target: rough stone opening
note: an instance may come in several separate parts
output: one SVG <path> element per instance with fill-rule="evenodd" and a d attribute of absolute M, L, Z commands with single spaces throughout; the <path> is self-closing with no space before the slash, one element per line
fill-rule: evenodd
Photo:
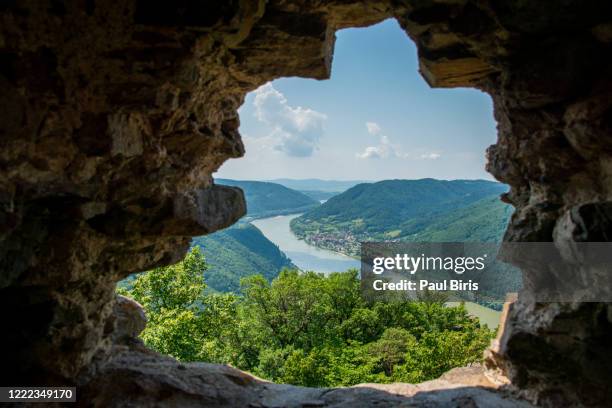
<path fill-rule="evenodd" d="M 284 251 L 283 240 L 292 240 L 288 237 L 276 238 L 267 235 L 273 228 L 264 228 L 267 223 L 279 218 L 287 219 L 274 213 L 262 217 L 251 212 L 250 192 L 256 182 L 290 177 L 284 170 L 295 170 L 302 176 L 292 176 L 299 178 L 319 177 L 325 179 L 336 179 L 338 175 L 331 171 L 321 172 L 324 165 L 332 165 L 328 168 L 353 168 L 352 173 L 344 172 L 352 175 L 353 180 L 361 180 L 368 177 L 375 181 L 398 179 L 414 179 L 432 177 L 456 179 L 470 178 L 465 168 L 471 165 L 475 168 L 482 167 L 474 178 L 484 176 L 484 151 L 495 139 L 495 125 L 492 116 L 492 105 L 488 96 L 475 90 L 431 90 L 418 74 L 417 67 L 416 48 L 393 18 L 370 28 L 353 29 L 342 34 L 351 36 L 353 45 L 345 43 L 348 39 L 337 34 L 338 40 L 336 44 L 331 79 L 324 81 L 318 81 L 296 78 L 270 82 L 248 95 L 240 109 L 241 124 L 240 129 L 245 145 L 246 157 L 234 160 L 227 164 L 240 166 L 229 173 L 224 173 L 224 166 L 214 175 L 216 184 L 239 185 L 246 182 L 245 194 L 250 217 L 265 218 L 246 225 L 254 225 L 262 231 L 265 236 Z M 247 241 L 238 231 L 244 230 L 233 225 L 229 230 L 196 239 L 210 269 L 204 272 L 207 287 L 222 292 L 243 293 L 235 275 L 261 274 L 269 279 L 276 278 L 280 270 L 265 270 L 259 263 L 258 270 L 245 274 L 241 262 L 227 262 L 227 257 L 218 256 L 220 252 L 235 254 L 243 258 L 256 257 L 251 251 L 238 252 L 230 245 L 235 242 L 253 247 L 253 241 Z M 190 346 L 184 345 L 185 352 L 170 347 L 153 334 L 161 323 L 157 321 L 150 324 L 145 336 L 155 350 L 186 361 L 225 362 L 266 379 L 282 383 L 283 379 L 271 377 L 282 370 L 258 371 L 261 357 L 253 357 L 246 362 L 237 358 L 224 360 L 217 356 L 231 354 L 241 356 L 240 351 L 225 354 L 226 344 L 222 341 L 218 341 L 218 354 L 202 354 L 194 358 Z M 375 66 L 394 66 L 394 71 L 402 73 L 392 78 L 380 78 L 370 73 L 371 78 L 361 77 L 362 83 L 349 80 L 362 70 L 356 67 L 356 58 L 351 58 L 349 48 L 357 46 L 361 54 L 368 58 L 374 58 L 370 53 L 378 47 L 390 45 L 381 41 L 383 36 L 395 43 L 394 52 L 383 53 L 380 63 Z M 363 116 L 356 114 L 346 115 L 339 119 L 331 106 L 343 103 L 344 109 L 352 112 L 369 104 L 379 105 L 369 99 L 359 102 L 348 100 L 343 94 L 350 91 L 347 86 L 338 85 L 350 83 L 356 94 L 362 92 L 380 101 L 382 95 L 391 96 L 394 102 L 387 101 L 376 109 L 372 108 L 370 116 Z M 395 110 L 403 113 L 415 110 L 428 113 L 438 112 L 437 108 L 443 107 L 447 112 L 440 112 L 434 120 L 422 120 L 425 124 L 418 122 L 419 113 L 392 129 L 378 130 L 402 114 L 398 113 L 385 116 L 380 125 L 366 120 L 381 117 L 380 112 L 395 108 L 394 103 L 400 100 L 406 108 Z M 388 146 L 394 150 L 376 159 L 361 156 L 368 145 L 380 143 L 380 137 L 391 139 Z M 330 139 L 342 139 L 337 128 L 354 129 L 358 124 L 363 141 L 357 142 L 357 134 L 345 130 L 350 136 L 350 140 L 343 139 L 334 145 L 342 145 L 342 152 L 335 150 L 331 154 L 323 152 L 329 147 Z M 476 310 L 485 317 L 490 328 L 497 328 L 501 312 L 481 307 L 477 304 L 468 302 L 470 312 Z M 476 164 L 459 162 L 466 160 L 463 155 L 460 159 L 452 158 L 454 148 L 477 152 L 479 160 Z M 439 123 L 446 115 L 456 118 L 453 135 L 445 138 L 441 135 L 446 127 L 441 127 Z M 305 271 L 323 272 L 303 258 L 295 258 L 293 253 L 285 252 L 298 267 Z M 472 123 L 486 115 L 486 119 L 481 120 L 488 125 L 474 126 L 479 130 L 486 128 L 485 137 L 470 132 L 474 127 L 466 127 L 465 122 Z M 354 261 L 348 266 L 336 266 L 324 272 L 345 272 L 350 268 L 359 268 L 359 261 Z M 425 131 L 439 139 L 438 146 L 431 140 L 423 145 L 417 144 Z M 423 148 L 428 148 L 425 152 L 438 151 L 445 156 L 442 160 L 421 157 L 424 153 Z M 157 315 L 146 299 L 137 295 L 136 299 L 145 304 L 149 318 Z M 260 356 L 263 350 L 288 353 L 284 345 L 267 348 L 258 346 Z M 469 112 L 463 111 L 457 100 L 475 105 Z M 438 358 L 437 362 L 446 367 L 462 366 L 469 363 L 444 364 L 446 359 Z M 422 381 L 436 378 L 447 370 L 439 370 L 435 375 L 427 374 L 422 377 Z M 398 166 L 410 167 L 420 166 L 427 169 L 414 173 Z M 311 348 L 295 341 L 292 346 L 303 349 L 306 354 L 310 353 Z M 275 172 L 263 173 L 261 167 L 267 167 L 276 161 Z M 479 348 L 468 362 L 479 361 L 483 350 Z M 219 335 L 217 339 L 207 334 L 206 340 L 200 340 L 199 345 L 228 336 Z M 304 124 L 313 125 L 304 127 L 303 133 L 293 125 L 299 119 Z M 397 58 L 398 43 L 402 44 L 401 50 L 411 57 Z M 270 132 L 282 132 L 282 136 L 275 138 L 274 143 L 270 143 Z M 395 164 L 394 170 L 381 169 L 388 160 Z M 312 383 L 302 383 L 295 376 L 290 382 L 295 385 L 316 385 Z M 504 223 L 500 227 L 500 232 L 506 227 L 509 211 L 504 211 Z M 266 343 L 272 344 L 279 338 L 285 337 L 280 335 L 268 338 Z M 444 172 L 434 174 L 435 166 L 445 166 Z M 219 276 L 224 276 L 230 284 L 224 285 L 219 283 Z M 295 138 L 284 139 L 284 134 L 289 132 L 298 139 L 294 145 Z M 498 190 L 489 193 L 497 199 L 502 189 L 500 185 Z M 289 232 L 288 220 L 284 228 L 297 243 L 297 237 Z M 265 149 L 257 144 L 262 140 L 269 146 Z M 410 139 L 404 132 L 421 135 Z M 355 166 L 364 167 L 359 174 L 355 174 Z M 304 152 L 304 145 L 298 142 L 305 140 L 308 151 Z M 445 141 L 444 150 L 430 150 L 438 148 Z M 370 47 L 358 46 L 369 40 Z M 500 220 L 488 219 L 492 223 L 501 224 Z M 399 80 L 400 76 L 411 78 L 403 82 Z M 257 128 L 263 121 L 267 125 L 262 129 Z M 279 143 L 284 143 L 282 151 L 277 150 Z M 370 381 L 351 379 L 353 383 Z M 468 352 L 474 348 L 462 345 Z M 224 246 L 224 251 L 218 247 L 220 241 Z M 438 180 L 431 180 L 439 189 Z M 463 125 L 461 129 L 457 129 L 459 120 Z M 393 95 L 388 89 L 398 89 Z M 479 139 L 475 143 L 465 138 Z M 450 163 L 436 164 L 447 159 Z M 353 288 L 347 285 L 346 293 Z M 423 99 L 429 97 L 432 101 L 427 102 Z M 325 134 L 317 138 L 319 131 Z M 413 379 L 406 382 L 421 382 Z M 242 226 L 248 222 L 244 218 Z M 298 242 L 305 247 L 304 241 Z M 456 351 L 453 355 L 463 354 Z M 447 331 L 453 325 L 447 325 Z M 375 342 L 371 338 L 366 342 Z M 239 346 L 231 349 L 240 350 Z M 334 370 L 329 366 L 329 373 Z M 258 361 L 252 365 L 251 360 Z M 283 331 L 277 328 L 276 333 Z M 268 362 L 267 367 L 274 365 Z M 453 144 L 450 148 L 445 144 Z M 322 157 L 328 157 L 328 162 Z M 454 325 L 456 331 L 459 325 Z M 414 108 L 420 104 L 419 109 Z"/>
<path fill-rule="evenodd" d="M 434 87 L 466 86 L 480 88 L 492 96 L 499 128 L 499 142 L 488 151 L 491 174 L 512 187 L 505 199 L 517 208 L 505 237 L 509 241 L 608 241 L 610 224 L 609 162 L 611 41 L 610 4 L 566 0 L 562 5 L 459 1 L 405 2 L 354 2 L 248 1 L 206 5 L 190 1 L 158 7 L 136 0 L 117 5 L 101 1 L 80 3 L 46 2 L 10 2 L 0 8 L 2 19 L 0 38 L 2 123 L 0 161 L 0 302 L 6 333 L 1 378 L 3 384 L 79 384 L 93 405 L 120 404 L 110 396 L 136 395 L 136 401 L 171 401 L 243 405 L 266 398 L 267 405 L 284 405 L 274 398 L 287 388 L 264 385 L 231 369 L 196 366 L 210 376 L 204 383 L 182 376 L 183 368 L 163 358 L 112 345 L 114 283 L 128 274 L 171 262 L 183 256 L 191 236 L 205 234 L 233 223 L 244 211 L 244 203 L 238 190 L 213 186 L 210 175 L 225 159 L 242 155 L 236 110 L 245 93 L 278 76 L 326 77 L 329 73 L 335 29 L 364 26 L 394 16 L 418 45 L 422 75 Z M 491 352 L 490 368 L 503 370 L 519 393 L 540 404 L 610 405 L 612 311 L 607 303 L 539 304 L 522 297 L 511 309 L 499 345 Z M 363 390 L 351 389 L 315 394 L 308 390 L 291 389 L 292 400 L 305 402 L 316 396 L 326 404 L 347 404 Z M 438 398 L 438 402 L 478 401 L 480 389 L 462 388 L 415 398 Z M 194 394 L 206 384 L 228 390 L 228 394 Z M 389 391 L 383 396 L 393 402 L 403 400 Z"/>

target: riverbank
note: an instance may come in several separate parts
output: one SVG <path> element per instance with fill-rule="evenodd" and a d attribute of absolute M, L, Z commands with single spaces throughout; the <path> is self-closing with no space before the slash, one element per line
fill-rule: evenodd
<path fill-rule="evenodd" d="M 292 214 L 254 220 L 252 224 L 259 228 L 264 235 L 271 241 L 277 245 L 292 261 L 297 266 L 303 270 L 311 270 L 324 273 L 328 273 L 336 271 L 343 271 L 352 268 L 360 268 L 360 261 L 340 253 L 325 249 L 318 248 L 299 239 L 291 232 L 289 225 L 292 219 L 300 216 L 302 214 Z"/>
<path fill-rule="evenodd" d="M 310 270 L 327 274 L 336 271 L 344 271 L 351 268 L 360 269 L 360 261 L 340 253 L 325 249 L 318 248 L 300 239 L 291 232 L 290 225 L 291 220 L 302 214 L 293 214 L 257 219 L 252 222 L 261 232 L 292 260 L 295 265 L 302 270 Z M 471 315 L 478 317 L 482 324 L 486 324 L 491 328 L 498 328 L 501 312 L 490 309 L 475 303 L 465 302 L 466 308 Z"/>

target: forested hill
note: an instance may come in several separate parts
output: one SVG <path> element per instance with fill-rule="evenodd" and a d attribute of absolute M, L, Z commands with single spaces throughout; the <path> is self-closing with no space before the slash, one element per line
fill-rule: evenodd
<path fill-rule="evenodd" d="M 374 229 L 377 224 L 381 230 L 386 230 L 388 226 L 398 226 L 407 220 L 419 215 L 439 212 L 466 206 L 480 199 L 493 194 L 499 194 L 507 190 L 506 186 L 498 183 L 481 180 L 458 180 L 450 181 L 430 179 L 418 180 L 388 180 L 375 183 L 360 184 L 351 188 L 343 193 L 331 198 L 324 204 L 308 213 L 304 218 L 322 218 L 331 217 L 335 222 L 352 221 L 358 219 L 362 219 Z"/>
<path fill-rule="evenodd" d="M 304 214 L 292 222 L 292 231 L 312 244 L 354 254 L 359 240 L 462 241 L 497 241 L 501 238 L 511 212 L 511 207 L 499 201 L 498 195 L 508 190 L 504 184 L 482 180 L 456 180 L 450 181 L 430 179 L 415 180 L 390 180 L 367 184 L 360 184 L 330 199 L 322 205 Z"/>
<path fill-rule="evenodd" d="M 227 179 L 214 179 L 217 184 L 240 187 L 244 192 L 247 205 L 247 216 L 257 218 L 302 212 L 313 208 L 319 205 L 318 201 L 298 191 L 293 190 L 282 185 L 268 182 L 235 180 Z"/>
<path fill-rule="evenodd" d="M 238 292 L 241 278 L 248 276 L 261 274 L 269 280 L 274 279 L 283 268 L 296 268 L 279 248 L 265 237 L 258 228 L 249 223 L 240 223 L 234 226 L 207 236 L 195 237 L 192 242 L 192 246 L 199 246 L 206 259 L 209 268 L 205 273 L 207 283 L 212 289 L 222 292 Z"/>
<path fill-rule="evenodd" d="M 500 242 L 502 238 L 513 210 L 512 206 L 502 202 L 496 194 L 484 198 L 466 207 L 460 208 L 441 215 L 432 221 L 425 227 L 406 240 L 416 242 Z"/>

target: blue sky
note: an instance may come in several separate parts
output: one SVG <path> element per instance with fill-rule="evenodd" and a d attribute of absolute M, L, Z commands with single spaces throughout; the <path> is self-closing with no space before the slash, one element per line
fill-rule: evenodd
<path fill-rule="evenodd" d="M 412 179 L 428 177 L 444 179 L 492 179 L 485 169 L 485 149 L 497 140 L 490 96 L 473 89 L 431 89 L 418 73 L 418 63 L 415 45 L 404 33 L 395 20 L 387 20 L 369 28 L 338 30 L 331 79 L 323 81 L 298 78 L 281 78 L 265 85 L 248 95 L 240 111 L 241 131 L 246 149 L 245 157 L 227 161 L 215 176 L 227 178 L 261 180 L 280 178 L 303 178 L 380 180 L 394 178 Z"/>

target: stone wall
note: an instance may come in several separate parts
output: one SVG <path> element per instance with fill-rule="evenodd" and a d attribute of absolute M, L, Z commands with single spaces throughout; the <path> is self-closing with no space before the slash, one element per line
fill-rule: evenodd
<path fill-rule="evenodd" d="M 421 75 L 433 87 L 475 87 L 492 95 L 498 127 L 498 142 L 488 150 L 489 172 L 512 188 L 503 198 L 517 208 L 505 237 L 509 241 L 609 241 L 612 215 L 612 143 L 610 139 L 612 123 L 612 3 L 593 0 L 534 1 L 460 0 L 240 0 L 155 2 L 140 0 L 114 2 L 107 0 L 12 0 L 0 4 L 0 301 L 5 349 L 0 362 L 0 383 L 83 383 L 112 363 L 114 283 L 129 274 L 174 262 L 184 256 L 191 236 L 209 233 L 234 223 L 246 210 L 241 191 L 214 185 L 210 176 L 226 159 L 243 155 L 237 110 L 247 92 L 276 77 L 295 76 L 323 79 L 329 77 L 336 29 L 362 27 L 394 16 L 418 46 Z M 503 370 L 523 395 L 544 405 L 570 401 L 596 405 L 612 404 L 612 308 L 605 304 L 538 304 L 522 296 L 510 311 L 504 334 L 488 362 L 491 369 Z"/>

